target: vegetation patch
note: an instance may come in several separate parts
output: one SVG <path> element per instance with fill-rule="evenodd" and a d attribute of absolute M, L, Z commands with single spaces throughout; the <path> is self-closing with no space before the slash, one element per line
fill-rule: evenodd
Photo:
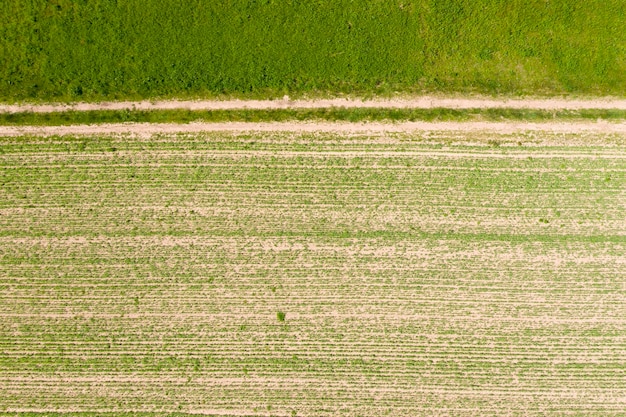
<path fill-rule="evenodd" d="M 286 318 L 286 313 L 281 311 L 278 311 L 277 314 L 277 320 L 281 322 L 284 322 Z"/>
<path fill-rule="evenodd" d="M 403 121 L 548 121 L 605 120 L 626 120 L 626 110 L 598 109 L 576 110 L 548 110 L 497 108 L 477 109 L 452 109 L 448 108 L 414 109 L 346 108 L 324 108 L 322 109 L 272 109 L 268 110 L 254 109 L 230 110 L 105 110 L 79 111 L 67 111 L 43 113 L 32 112 L 0 113 L 0 125 L 37 125 L 42 126 L 133 122 L 138 123 L 179 123 L 202 122 L 269 122 L 292 121 L 344 121 L 348 122 Z"/>
<path fill-rule="evenodd" d="M 626 3 L 619 0 L 502 1 L 498 0 L 397 0 L 241 1 L 165 0 L 91 1 L 61 0 L 5 0 L 0 11 L 0 48 L 3 58 L 0 68 L 0 100 L 87 101 L 168 97 L 214 97 L 221 96 L 260 97 L 339 95 L 388 95 L 397 92 L 452 92 L 517 95 L 522 94 L 582 94 L 623 96 L 626 89 L 626 32 L 623 27 Z"/>

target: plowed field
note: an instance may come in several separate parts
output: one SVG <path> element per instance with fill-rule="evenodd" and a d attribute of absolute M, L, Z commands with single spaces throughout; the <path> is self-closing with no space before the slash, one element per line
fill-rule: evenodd
<path fill-rule="evenodd" d="M 308 416 L 577 415 L 621 415 L 626 408 L 626 150 L 623 134 L 523 133 L 375 133 L 213 132 L 150 136 L 29 136 L 0 138 L 0 414 L 111 413 Z"/>

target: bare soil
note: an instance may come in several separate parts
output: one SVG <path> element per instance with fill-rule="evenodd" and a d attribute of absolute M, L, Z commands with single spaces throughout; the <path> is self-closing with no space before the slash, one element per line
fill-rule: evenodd
<path fill-rule="evenodd" d="M 443 132 L 488 132 L 506 134 L 537 131 L 556 133 L 581 133 L 585 132 L 606 134 L 619 133 L 626 133 L 626 122 L 608 122 L 604 121 L 588 122 L 547 122 L 539 123 L 517 122 L 408 122 L 392 123 L 308 122 L 299 122 L 269 122 L 259 123 L 239 122 L 207 123 L 201 122 L 185 124 L 155 123 L 133 123 L 59 126 L 0 126 L 0 135 L 7 136 L 38 135 L 42 136 L 63 135 L 128 134 L 143 137 L 166 133 L 191 133 L 225 131 L 236 132 L 240 131 L 271 132 L 318 132 L 357 133 L 380 133 L 384 132 L 407 133 L 420 131 Z"/>

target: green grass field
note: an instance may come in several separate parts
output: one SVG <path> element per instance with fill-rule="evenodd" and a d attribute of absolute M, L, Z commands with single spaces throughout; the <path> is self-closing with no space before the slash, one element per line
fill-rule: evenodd
<path fill-rule="evenodd" d="M 0 137 L 0 414 L 8 416 L 184 415 L 309 416 L 573 415 L 618 416 L 624 411 L 624 339 L 626 335 L 625 249 L 626 151 L 622 137 L 533 133 L 523 134 L 394 134 L 341 136 L 334 134 L 237 134 L 159 135 L 151 138 L 113 137 Z"/>
<path fill-rule="evenodd" d="M 286 93 L 296 96 L 359 95 L 436 92 L 511 95 L 623 95 L 626 90 L 626 33 L 623 29 L 626 3 L 619 0 L 545 0 L 519 1 L 481 0 L 348 0 L 268 1 L 145 0 L 91 1 L 65 0 L 5 0 L 0 9 L 0 100 L 83 101 L 161 97 L 279 97 Z"/>

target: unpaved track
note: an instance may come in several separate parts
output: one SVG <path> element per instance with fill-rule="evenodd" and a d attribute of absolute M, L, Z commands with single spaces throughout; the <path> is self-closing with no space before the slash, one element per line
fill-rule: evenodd
<path fill-rule="evenodd" d="M 39 135 L 45 136 L 58 135 L 129 134 L 146 137 L 161 133 L 190 133 L 220 131 L 252 131 L 365 133 L 430 131 L 489 132 L 506 134 L 527 131 L 562 133 L 590 132 L 595 133 L 626 133 L 626 122 L 610 122 L 599 120 L 592 121 L 557 122 L 551 121 L 536 123 L 514 121 L 492 122 L 477 121 L 467 122 L 350 122 L 324 122 L 306 121 L 248 123 L 244 122 L 195 122 L 187 124 L 163 123 L 130 123 L 58 126 L 0 126 L 0 136 Z M 121 110 L 125 109 L 146 110 L 180 109 L 197 110 L 276 109 L 366 108 L 426 109 L 430 108 L 475 109 L 501 108 L 551 110 L 604 109 L 626 110 L 626 100 L 604 98 L 591 100 L 557 99 L 509 99 L 420 97 L 414 98 L 361 100 L 353 99 L 303 100 L 290 100 L 287 96 L 280 100 L 173 101 L 107 102 L 97 103 L 0 105 L 0 112 L 10 113 L 25 112 L 43 113 L 61 111 Z"/>
<path fill-rule="evenodd" d="M 112 102 L 90 103 L 56 104 L 0 104 L 0 112 L 16 113 L 25 111 L 40 113 L 73 110 L 78 111 L 101 110 L 121 110 L 125 109 L 146 110 L 180 109 L 197 110 L 273 109 L 288 109 L 349 108 L 413 108 L 417 109 L 440 108 L 462 109 L 479 108 L 502 108 L 554 110 L 601 109 L 626 109 L 626 100 L 613 98 L 602 98 L 590 100 L 582 99 L 504 99 L 482 98 L 450 98 L 425 96 L 421 97 L 390 99 L 378 99 L 370 100 L 341 98 L 321 100 L 290 100 L 287 96 L 279 100 L 235 100 L 213 101 L 208 100 L 188 101 L 171 100 L 167 101 Z"/>
<path fill-rule="evenodd" d="M 56 126 L 0 126 L 0 136 L 38 135 L 42 136 L 61 135 L 128 134 L 145 137 L 163 133 L 189 133 L 227 131 L 233 132 L 242 131 L 273 132 L 326 132 L 349 133 L 375 133 L 388 132 L 407 133 L 421 131 L 466 132 L 489 132 L 505 134 L 528 131 L 560 133 L 626 133 L 626 122 L 549 122 L 539 123 L 517 122 L 411 122 L 389 123 L 311 122 L 295 122 L 265 122 L 261 123 L 235 122 L 214 123 L 198 122 L 186 124 L 162 123 L 133 123 Z"/>

